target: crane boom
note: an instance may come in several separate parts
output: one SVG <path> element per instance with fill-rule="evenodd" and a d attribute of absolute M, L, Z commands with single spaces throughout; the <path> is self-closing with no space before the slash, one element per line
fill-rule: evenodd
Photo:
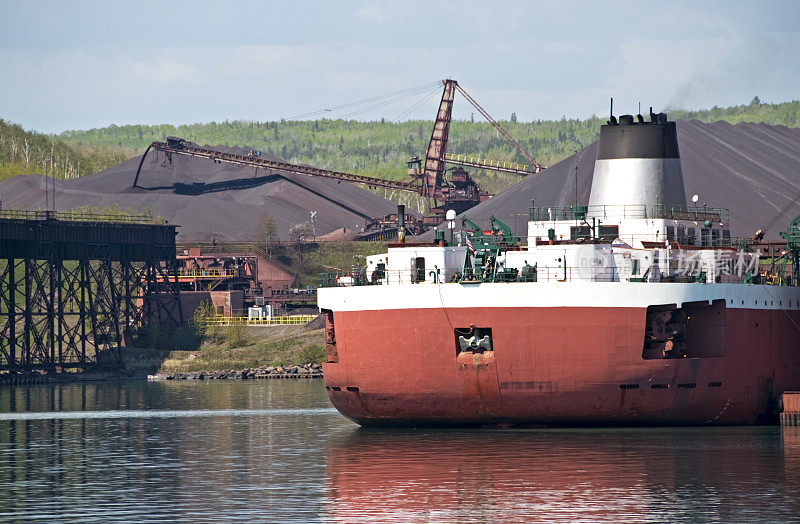
<path fill-rule="evenodd" d="M 444 158 L 446 163 L 481 169 L 510 173 L 525 176 L 537 173 L 534 166 L 533 171 L 530 166 L 513 162 L 491 160 L 469 155 L 458 155 L 447 153 Z"/>
<path fill-rule="evenodd" d="M 263 159 L 259 157 L 222 152 L 199 147 L 187 141 L 174 137 L 168 137 L 166 142 L 153 142 L 148 148 L 145 154 L 151 149 L 171 154 L 208 159 L 213 161 L 275 170 L 289 173 L 360 183 L 370 186 L 387 188 L 416 193 L 420 193 L 420 187 L 412 182 L 390 180 L 373 177 L 311 167 L 272 160 Z M 137 186 L 140 171 L 144 160 L 143 156 L 136 174 L 133 186 Z"/>
<path fill-rule="evenodd" d="M 525 175 L 538 173 L 544 168 L 490 116 L 455 80 L 447 79 L 442 82 L 444 89 L 426 154 L 423 168 L 418 157 L 413 157 L 409 163 L 410 181 L 398 181 L 300 165 L 274 160 L 263 159 L 258 155 L 241 155 L 208 149 L 176 137 L 167 137 L 165 142 L 153 142 L 146 150 L 140 161 L 133 184 L 136 188 L 145 158 L 151 149 L 164 152 L 170 159 L 173 154 L 221 162 L 289 173 L 363 184 L 372 187 L 380 187 L 414 193 L 433 200 L 430 217 L 426 217 L 426 225 L 436 225 L 449 209 L 462 212 L 488 199 L 490 195 L 481 189 L 467 171 L 458 167 L 452 170 L 449 179 L 445 178 L 445 163 Z M 511 142 L 530 163 L 525 165 L 508 162 L 500 162 L 459 155 L 447 155 L 447 148 L 455 91 L 460 92 L 504 137 Z"/>
<path fill-rule="evenodd" d="M 519 143 L 510 136 L 508 132 L 485 111 L 461 86 L 456 83 L 455 87 L 479 113 L 491 123 L 508 141 L 512 143 L 515 147 L 531 164 L 534 170 L 533 172 L 537 173 L 544 169 Z"/>
<path fill-rule="evenodd" d="M 443 185 L 444 165 L 453 105 L 455 90 L 458 84 L 455 80 L 447 79 L 443 81 L 444 88 L 431 137 L 427 150 L 422 175 L 422 196 L 436 199 L 440 197 L 439 192 Z"/>

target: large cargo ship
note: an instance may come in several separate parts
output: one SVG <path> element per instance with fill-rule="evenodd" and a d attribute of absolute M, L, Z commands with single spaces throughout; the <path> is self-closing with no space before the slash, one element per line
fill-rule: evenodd
<path fill-rule="evenodd" d="M 334 278 L 318 291 L 318 302 L 327 319 L 327 357 L 323 367 L 326 389 L 335 408 L 360 425 L 404 424 L 563 425 L 753 424 L 776 421 L 781 392 L 800 388 L 800 289 L 798 285 L 798 219 L 792 222 L 780 261 L 791 261 L 791 271 L 783 271 L 779 263 L 764 264 L 747 240 L 731 239 L 728 212 L 687 201 L 674 122 L 651 112 L 649 120 L 624 115 L 602 127 L 588 206 L 531 208 L 525 246 L 498 220 L 488 232 L 465 220 L 458 231 L 452 213 L 447 230 L 437 231 L 434 243 L 392 243 L 387 253 L 371 256 L 359 272 Z"/>

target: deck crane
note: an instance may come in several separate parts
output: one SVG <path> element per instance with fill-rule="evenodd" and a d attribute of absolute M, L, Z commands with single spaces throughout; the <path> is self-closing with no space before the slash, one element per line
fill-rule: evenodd
<path fill-rule="evenodd" d="M 139 163 L 133 184 L 137 188 L 141 170 L 149 150 L 164 152 L 170 162 L 173 155 L 208 159 L 220 163 L 226 163 L 362 184 L 372 188 L 380 187 L 415 193 L 432 201 L 431 215 L 424 218 L 423 227 L 431 227 L 441 222 L 447 209 L 453 209 L 460 213 L 489 198 L 489 194 L 479 188 L 476 182 L 462 166 L 526 175 L 537 173 L 543 169 L 520 144 L 513 140 L 506 130 L 489 115 L 455 80 L 447 79 L 442 82 L 444 90 L 424 161 L 414 156 L 408 163 L 411 181 L 399 181 L 318 168 L 263 158 L 255 155 L 244 155 L 222 152 L 206 148 L 177 137 L 167 137 L 164 142 L 154 142 L 149 145 Z M 460 92 L 485 118 L 529 160 L 530 164 L 491 161 L 471 156 L 447 154 L 447 148 L 454 96 L 456 91 Z M 450 169 L 449 179 L 445 177 L 445 164 L 453 164 L 459 167 Z"/>

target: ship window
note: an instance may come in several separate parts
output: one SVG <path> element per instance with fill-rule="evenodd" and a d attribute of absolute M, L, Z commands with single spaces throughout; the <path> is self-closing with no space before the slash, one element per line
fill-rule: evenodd
<path fill-rule="evenodd" d="M 676 228 L 673 226 L 667 226 L 666 229 L 666 234 L 667 240 L 672 242 L 676 241 Z"/>
<path fill-rule="evenodd" d="M 373 283 L 380 283 L 380 281 L 386 277 L 386 264 L 383 262 L 378 262 L 376 266 L 371 275 L 370 281 Z"/>
<path fill-rule="evenodd" d="M 689 245 L 695 245 L 696 241 L 696 230 L 694 227 L 690 227 L 688 228 L 687 229 L 687 234 L 686 243 Z"/>
<path fill-rule="evenodd" d="M 720 245 L 721 230 L 717 229 L 713 229 L 711 230 L 712 240 L 712 245 Z"/>
<path fill-rule="evenodd" d="M 701 246 L 709 246 L 711 245 L 711 241 L 710 230 L 706 228 L 701 228 Z"/>
<path fill-rule="evenodd" d="M 600 239 L 607 241 L 613 241 L 618 238 L 619 234 L 619 229 L 618 225 L 614 225 L 604 226 L 602 225 L 598 227 L 598 235 Z"/>
<path fill-rule="evenodd" d="M 632 269 L 631 274 L 634 275 L 638 275 L 640 270 L 640 260 L 638 259 L 632 259 Z"/>
<path fill-rule="evenodd" d="M 570 236 L 571 240 L 576 240 L 586 238 L 591 238 L 591 227 L 581 225 L 583 226 L 570 226 Z"/>
<path fill-rule="evenodd" d="M 685 226 L 681 225 L 680 225 L 678 226 L 677 227 L 677 241 L 681 244 L 685 244 L 686 242 L 686 230 Z"/>
<path fill-rule="evenodd" d="M 471 326 L 462 328 L 455 328 L 454 332 L 456 355 L 465 352 L 482 353 L 488 351 L 493 351 L 493 347 L 492 332 L 491 328 L 481 328 Z"/>
<path fill-rule="evenodd" d="M 425 257 L 417 257 L 412 259 L 412 282 L 416 283 L 425 281 Z"/>
<path fill-rule="evenodd" d="M 709 382 L 708 385 L 708 387 L 716 388 L 717 387 L 721 387 L 722 383 L 720 382 Z"/>

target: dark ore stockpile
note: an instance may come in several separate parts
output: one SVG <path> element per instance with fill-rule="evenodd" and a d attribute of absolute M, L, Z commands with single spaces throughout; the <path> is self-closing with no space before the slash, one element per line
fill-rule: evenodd
<path fill-rule="evenodd" d="M 707 202 L 709 208 L 721 207 L 730 209 L 730 224 L 733 237 L 746 237 L 763 227 L 800 192 L 800 129 L 762 124 L 745 123 L 733 125 L 723 122 L 709 123 L 694 121 L 677 121 L 677 131 L 688 203 L 694 193 L 699 196 L 698 207 Z M 485 226 L 492 214 L 514 228 L 515 234 L 525 237 L 527 233 L 527 212 L 533 198 L 536 206 L 572 206 L 575 202 L 575 154 L 534 176 L 528 178 L 463 214 Z M 595 142 L 578 152 L 577 193 L 579 206 L 588 204 L 597 146 Z M 800 211 L 800 204 L 792 207 L 766 234 L 766 238 L 777 239 L 779 234 Z"/>
<path fill-rule="evenodd" d="M 64 211 L 87 205 L 103 207 L 113 204 L 137 210 L 145 208 L 179 226 L 178 241 L 252 242 L 263 239 L 262 226 L 267 212 L 275 222 L 280 239 L 288 240 L 290 226 L 310 221 L 310 211 L 316 211 L 316 235 L 321 236 L 344 227 L 361 230 L 367 218 L 381 217 L 396 211 L 396 204 L 354 184 L 301 175 L 282 173 L 176 155 L 169 161 L 164 153 L 151 151 L 145 160 L 137 188 L 132 187 L 140 156 L 95 174 L 71 180 L 55 180 L 55 210 Z M 46 186 L 52 191 L 53 180 L 37 175 L 24 175 L 0 181 L 0 196 L 5 209 L 47 209 Z M 219 148 L 218 150 L 245 154 L 250 150 Z"/>
<path fill-rule="evenodd" d="M 140 156 L 93 175 L 66 181 L 55 180 L 55 209 L 63 211 L 86 205 L 103 206 L 116 203 L 124 208 L 141 209 L 146 208 L 180 226 L 179 241 L 249 242 L 262 239 L 261 228 L 266 212 L 275 220 L 280 237 L 286 241 L 291 225 L 309 221 L 311 210 L 317 211 L 316 235 L 321 236 L 344 227 L 355 229 L 363 227 L 366 218 L 384 216 L 397 210 L 394 203 L 353 184 L 300 175 L 286 174 L 174 155 L 170 163 L 163 154 L 150 152 L 144 164 L 138 188 L 131 187 Z M 800 191 L 800 129 L 751 123 L 732 125 L 722 122 L 708 124 L 695 121 L 677 121 L 677 128 L 688 202 L 693 194 L 699 194 L 699 205 L 730 208 L 732 236 L 749 236 L 768 222 Z M 521 182 L 464 214 L 484 225 L 492 214 L 508 223 L 519 236 L 527 234 L 527 211 L 533 198 L 538 206 L 569 206 L 575 204 L 575 160 L 572 156 Z M 46 209 L 45 178 L 40 176 L 18 176 L 0 182 L 0 195 L 4 209 Z M 578 203 L 584 205 L 588 202 L 597 142 L 578 152 Z M 767 233 L 767 238 L 778 238 L 778 234 L 800 210 L 800 206 L 794 206 Z M 227 149 L 242 154 L 249 150 Z"/>

